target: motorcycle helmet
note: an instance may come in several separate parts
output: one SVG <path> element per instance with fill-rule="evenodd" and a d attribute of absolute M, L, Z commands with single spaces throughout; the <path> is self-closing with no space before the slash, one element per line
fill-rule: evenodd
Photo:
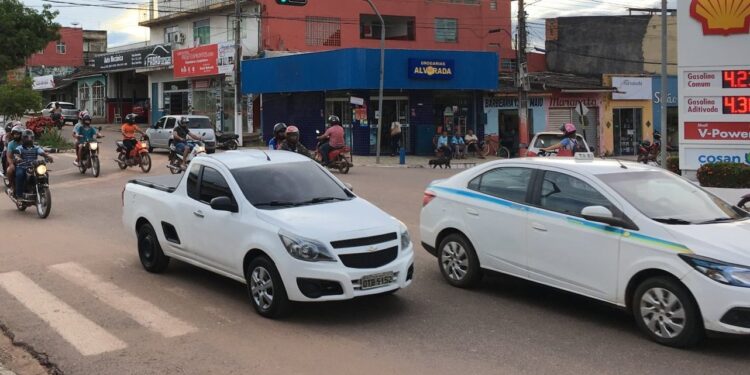
<path fill-rule="evenodd" d="M 89 112 L 85 110 L 83 110 L 79 112 L 79 120 L 84 120 L 82 119 L 86 116 L 89 116 Z"/>
<path fill-rule="evenodd" d="M 85 126 L 90 126 L 92 121 L 91 117 L 87 114 L 81 118 L 81 123 Z"/>
<path fill-rule="evenodd" d="M 649 148 L 651 146 L 651 142 L 648 140 L 644 140 L 641 142 L 641 146 L 645 148 Z"/>
<path fill-rule="evenodd" d="M 22 131 L 21 139 L 22 145 L 26 147 L 33 146 L 34 142 L 34 135 L 33 131 L 27 129 Z"/>
<path fill-rule="evenodd" d="M 184 127 L 188 127 L 188 126 L 190 122 L 189 118 L 185 117 L 181 117 L 180 121 L 179 122 L 180 126 Z"/>
<path fill-rule="evenodd" d="M 340 125 L 342 124 L 340 119 L 339 117 L 335 115 L 332 115 L 328 117 L 328 124 L 333 125 Z"/>
<path fill-rule="evenodd" d="M 576 133 L 577 130 L 574 124 L 570 123 L 566 123 L 562 125 L 560 129 L 564 134 L 568 135 L 572 133 Z"/>
<path fill-rule="evenodd" d="M 288 126 L 285 132 L 287 141 L 288 140 L 293 140 L 296 142 L 299 138 L 299 130 L 296 126 L 292 125 L 291 125 L 289 126 Z"/>
<path fill-rule="evenodd" d="M 135 114 L 131 113 L 132 114 L 128 114 L 125 118 L 125 122 L 128 124 L 132 125 L 136 123 L 136 118 L 137 116 Z"/>
<path fill-rule="evenodd" d="M 654 132 L 653 136 L 654 140 L 661 140 L 661 135 L 659 131 L 654 131 Z"/>
<path fill-rule="evenodd" d="M 275 136 L 279 135 L 279 133 L 285 133 L 287 129 L 287 125 L 284 123 L 278 123 L 274 125 L 273 132 Z"/>
<path fill-rule="evenodd" d="M 13 123 L 16 124 L 12 127 L 11 134 L 13 136 L 17 135 L 21 135 L 25 129 L 20 123 Z"/>

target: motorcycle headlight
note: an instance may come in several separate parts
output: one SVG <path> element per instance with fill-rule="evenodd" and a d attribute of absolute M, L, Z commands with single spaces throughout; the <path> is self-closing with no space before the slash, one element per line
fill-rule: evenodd
<path fill-rule="evenodd" d="M 141 142 L 141 147 L 144 148 L 146 148 L 146 150 L 149 146 L 148 142 L 144 141 Z"/>
<path fill-rule="evenodd" d="M 699 272 L 711 279 L 717 282 L 727 285 L 750 288 L 750 267 L 731 264 L 708 258 L 692 255 L 680 254 L 681 258 Z"/>
<path fill-rule="evenodd" d="M 38 165 L 36 168 L 36 173 L 39 175 L 44 175 L 47 173 L 47 169 L 46 165 Z"/>
<path fill-rule="evenodd" d="M 90 144 L 89 142 L 90 149 L 93 150 L 97 150 L 98 148 L 98 143 L 96 142 L 91 142 Z"/>
<path fill-rule="evenodd" d="M 285 232 L 280 231 L 279 236 L 283 245 L 291 256 L 302 261 L 315 262 L 325 261 L 330 262 L 336 262 L 335 256 L 321 243 L 314 240 L 301 238 Z"/>

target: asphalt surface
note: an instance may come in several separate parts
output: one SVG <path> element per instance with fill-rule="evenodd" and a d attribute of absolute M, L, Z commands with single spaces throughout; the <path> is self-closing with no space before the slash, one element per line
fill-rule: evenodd
<path fill-rule="evenodd" d="M 284 320 L 270 321 L 256 315 L 241 284 L 179 262 L 172 262 L 167 273 L 160 275 L 147 274 L 138 263 L 134 235 L 121 227 L 121 191 L 126 181 L 144 175 L 136 168 L 120 171 L 114 161 L 114 133 L 108 133 L 102 151 L 103 171 L 101 177 L 81 176 L 72 164 L 72 155 L 59 155 L 51 168 L 53 207 L 49 219 L 39 220 L 33 210 L 18 213 L 6 196 L 0 196 L 0 284 L 0 321 L 21 341 L 38 353 L 48 354 L 50 361 L 65 374 L 380 374 L 386 373 L 475 374 L 747 374 L 750 363 L 750 339 L 710 339 L 694 350 L 677 350 L 655 345 L 639 335 L 629 315 L 607 305 L 509 277 L 490 275 L 477 290 L 458 290 L 443 282 L 435 259 L 420 248 L 416 250 L 416 271 L 413 286 L 394 295 L 336 303 L 295 305 L 293 314 Z M 419 243 L 418 221 L 423 189 L 432 180 L 449 176 L 457 171 L 381 168 L 355 168 L 341 180 L 353 184 L 356 193 L 408 224 L 415 243 Z M 166 153 L 155 153 L 151 175 L 166 174 Z M 93 345 L 77 349 L 64 338 L 72 335 L 92 337 Z M 138 313 L 153 312 L 148 320 Z"/>

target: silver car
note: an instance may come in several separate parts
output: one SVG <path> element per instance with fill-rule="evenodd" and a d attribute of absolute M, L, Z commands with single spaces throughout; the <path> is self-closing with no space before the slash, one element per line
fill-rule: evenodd
<path fill-rule="evenodd" d="M 216 149 L 216 138 L 214 128 L 209 117 L 196 115 L 169 115 L 161 118 L 150 128 L 145 132 L 149 138 L 150 147 L 149 152 L 156 148 L 169 150 L 169 147 L 172 141 L 172 131 L 182 117 L 186 117 L 190 120 L 189 125 L 190 131 L 202 137 L 205 144 L 207 153 L 214 153 Z"/>
<path fill-rule="evenodd" d="M 66 123 L 70 122 L 70 123 L 74 124 L 78 122 L 78 117 L 79 111 L 73 103 L 65 102 L 57 102 L 60 106 L 62 110 L 63 122 Z M 42 111 L 42 115 L 48 117 L 51 115 L 53 109 L 56 102 L 50 102 Z"/>

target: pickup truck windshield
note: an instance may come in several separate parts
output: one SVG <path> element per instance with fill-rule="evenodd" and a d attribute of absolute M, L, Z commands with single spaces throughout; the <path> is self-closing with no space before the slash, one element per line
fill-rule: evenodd
<path fill-rule="evenodd" d="M 212 129 L 210 119 L 206 118 L 190 118 L 189 127 L 191 129 Z"/>
<path fill-rule="evenodd" d="M 708 224 L 744 220 L 748 215 L 728 204 L 697 186 L 679 177 L 664 171 L 644 171 L 642 172 L 626 172 L 598 175 L 599 178 L 617 192 L 642 213 L 653 220 L 671 225 Z"/>
<path fill-rule="evenodd" d="M 318 167 L 314 162 L 309 161 L 253 167 L 231 170 L 233 175 L 247 200 L 255 207 L 261 209 L 276 209 L 348 200 L 352 197 L 335 181 Z"/>

